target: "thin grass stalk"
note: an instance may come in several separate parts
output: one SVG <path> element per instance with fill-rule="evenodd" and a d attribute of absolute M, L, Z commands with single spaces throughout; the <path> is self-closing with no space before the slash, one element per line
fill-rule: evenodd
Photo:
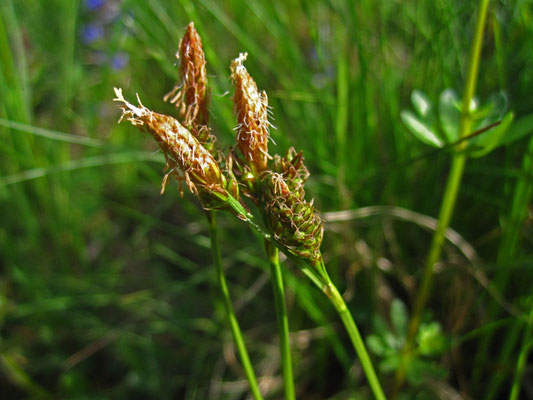
<path fill-rule="evenodd" d="M 271 278 L 273 286 L 276 314 L 280 344 L 285 400 L 295 400 L 295 392 L 290 345 L 289 334 L 289 327 L 288 316 L 285 302 L 285 298 L 283 276 L 279 260 L 279 252 L 277 248 L 269 242 L 265 240 L 265 247 L 271 270 Z"/>
<path fill-rule="evenodd" d="M 323 261 L 321 260 L 319 265 L 319 270 L 325 282 L 321 289 L 326 295 L 338 313 L 346 329 L 355 350 L 358 356 L 369 384 L 374 396 L 378 400 L 385 400 L 386 398 L 376 373 L 369 355 L 354 319 L 340 293 L 327 274 Z"/>
<path fill-rule="evenodd" d="M 31 398 L 48 400 L 53 398 L 52 394 L 51 394 L 33 380 L 18 363 L 14 357 L 5 353 L 0 353 L 0 365 L 6 377 L 19 389 L 27 393 Z"/>
<path fill-rule="evenodd" d="M 228 320 L 236 347 L 247 379 L 250 387 L 250 390 L 255 400 L 262 400 L 263 398 L 259 389 L 257 381 L 239 325 L 235 314 L 233 308 L 224 272 L 222 265 L 215 211 L 207 211 L 207 216 L 209 224 L 209 228 L 213 261 L 215 265 L 217 278 L 219 285 Z"/>
<path fill-rule="evenodd" d="M 509 274 L 509 260 L 514 260 L 519 249 L 521 225 L 527 216 L 528 207 L 533 190 L 530 174 L 533 168 L 533 137 L 529 142 L 528 149 L 522 160 L 522 170 L 523 174 L 516 184 L 513 192 L 511 209 L 506 223 L 503 227 L 503 235 L 498 253 L 497 262 L 500 266 L 494 278 L 494 286 L 503 294 L 508 284 Z M 522 321 L 516 320 L 506 332 L 497 362 L 500 365 L 508 365 L 512 360 L 513 351 L 520 336 L 519 334 L 522 326 Z M 472 379 L 474 383 L 478 383 L 483 375 L 482 367 L 485 363 L 489 347 L 494 334 L 490 332 L 481 339 L 475 362 L 476 367 L 474 370 Z M 501 386 L 507 379 L 507 374 L 501 373 L 492 378 L 486 392 L 489 399 L 495 397 Z M 487 315 L 495 315 L 499 312 L 496 303 L 490 303 L 488 308 Z"/>
<path fill-rule="evenodd" d="M 395 377 L 395 382 L 392 394 L 392 398 L 396 397 L 405 380 L 406 370 L 421 320 L 422 313 L 425 308 L 432 286 L 434 274 L 434 268 L 440 257 L 445 236 L 455 205 L 461 182 L 467 155 L 464 151 L 467 143 L 463 142 L 458 145 L 457 150 L 452 159 L 452 164 L 439 214 L 439 220 L 437 229 L 433 237 L 429 253 L 426 262 L 421 284 L 416 296 L 408 327 L 407 337 L 402 352 L 401 361 Z M 475 91 L 478 75 L 485 22 L 488 8 L 489 0 L 480 0 L 475 33 L 471 49 L 466 83 L 463 97 L 459 133 L 459 139 L 463 138 L 470 133 L 472 125 L 470 107 Z"/>
<path fill-rule="evenodd" d="M 302 273 L 308 277 L 328 298 L 338 313 L 346 329 L 355 350 L 361 362 L 365 374 L 375 398 L 378 400 L 385 400 L 386 398 L 370 358 L 355 322 L 344 300 L 329 277 L 321 256 L 318 261 L 313 265 L 309 265 L 303 258 L 289 255 L 301 268 Z M 279 246 L 272 239 L 270 235 L 265 233 L 254 221 L 254 217 L 243 209 L 241 204 L 230 195 L 228 203 L 237 213 L 241 215 L 246 222 L 267 241 L 274 245 Z"/>
<path fill-rule="evenodd" d="M 519 355 L 517 360 L 513 382 L 509 398 L 511 400 L 518 400 L 520 392 L 521 384 L 525 368 L 527 364 L 527 360 L 533 343 L 532 339 L 533 331 L 533 306 L 530 312 L 525 331 Z"/>

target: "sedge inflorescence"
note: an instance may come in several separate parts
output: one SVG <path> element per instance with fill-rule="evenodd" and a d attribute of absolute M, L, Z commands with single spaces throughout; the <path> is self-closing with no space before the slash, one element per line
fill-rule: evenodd
<path fill-rule="evenodd" d="M 303 163 L 303 156 L 292 148 L 282 157 L 278 155 L 271 156 L 268 149 L 270 121 L 268 99 L 265 91 L 260 92 L 244 65 L 247 55 L 243 53 L 230 64 L 231 76 L 235 89 L 233 100 L 237 123 L 236 145 L 226 157 L 217 147 L 209 125 L 209 96 L 205 58 L 200 37 L 191 22 L 181 41 L 177 55 L 181 79 L 164 99 L 176 105 L 179 119 L 149 111 L 138 99 L 138 107 L 124 100 L 121 89 L 115 89 L 116 96 L 115 101 L 119 102 L 123 112 L 121 120 L 125 118 L 134 125 L 146 130 L 156 139 L 167 161 L 167 173 L 163 180 L 163 190 L 169 176 L 173 176 L 180 182 L 184 181 L 191 192 L 197 195 L 204 209 L 226 209 L 235 211 L 235 201 L 244 207 L 244 203 L 239 197 L 240 193 L 252 199 L 261 214 L 270 234 L 280 248 L 293 255 L 317 263 L 321 258 L 320 247 L 323 235 L 323 223 L 312 201 L 306 201 L 304 186 L 309 174 Z M 242 218 L 242 213 L 235 213 Z"/>
<path fill-rule="evenodd" d="M 264 207 L 265 221 L 274 238 L 292 253 L 302 258 L 318 261 L 321 257 L 320 246 L 323 236 L 323 222 L 315 210 L 313 200 L 308 203 L 305 199 L 304 185 L 309 175 L 308 169 L 304 166 L 302 153 L 297 153 L 292 147 L 284 157 L 275 156 L 272 169 L 261 174 L 258 189 L 261 203 Z"/>
<path fill-rule="evenodd" d="M 243 63 L 247 56 L 246 52 L 242 54 L 231 63 L 231 78 L 235 84 L 234 107 L 237 120 L 237 134 L 236 138 L 238 147 L 245 160 L 244 164 L 251 169 L 252 173 L 258 173 L 267 169 L 268 161 L 271 157 L 268 152 L 268 144 L 270 123 L 268 119 L 268 99 L 265 91 L 259 92 L 256 84 L 244 66 Z"/>
<path fill-rule="evenodd" d="M 210 150 L 214 150 L 214 143 L 216 139 L 211 133 L 209 126 L 209 95 L 205 56 L 201 39 L 192 22 L 188 26 L 184 35 L 180 42 L 178 51 L 175 56 L 179 61 L 179 68 L 182 79 L 174 87 L 164 98 L 165 101 L 169 101 L 177 107 L 180 119 L 182 120 L 183 125 L 187 127 L 203 146 Z"/>
<path fill-rule="evenodd" d="M 164 176 L 161 193 L 163 194 L 168 177 L 172 175 L 180 182 L 185 181 L 188 188 L 202 200 L 202 204 L 207 208 L 211 208 L 214 204 L 225 201 L 229 194 L 227 188 L 227 181 L 215 159 L 181 123 L 172 117 L 156 113 L 145 107 L 137 95 L 138 107 L 124 99 L 121 89 L 114 88 L 116 96 L 114 100 L 120 103 L 122 111 L 121 121 L 125 118 L 135 126 L 145 129 L 158 143 L 163 152 L 166 162 L 166 168 L 169 172 Z"/>

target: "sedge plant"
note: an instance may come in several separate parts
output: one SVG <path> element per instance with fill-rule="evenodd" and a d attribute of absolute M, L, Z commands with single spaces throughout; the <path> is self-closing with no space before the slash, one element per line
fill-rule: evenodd
<path fill-rule="evenodd" d="M 120 91 L 116 90 L 117 100 L 122 102 L 124 112 L 134 125 L 145 126 L 159 143 L 166 158 L 168 171 L 163 180 L 161 193 L 163 193 L 169 176 L 174 175 L 180 182 L 184 180 L 190 190 L 198 196 L 205 210 L 209 226 L 212 256 L 216 271 L 216 275 L 229 326 L 252 394 L 256 400 L 261 400 L 262 396 L 233 307 L 222 264 L 215 209 L 222 207 L 229 196 L 238 197 L 238 187 L 230 172 L 223 173 L 215 160 L 216 153 L 214 136 L 210 132 L 208 121 L 209 117 L 209 95 L 207 84 L 206 64 L 201 39 L 191 22 L 180 42 L 177 54 L 182 79 L 164 99 L 176 105 L 181 123 L 171 117 L 155 114 L 143 107 L 139 99 L 139 107 L 135 107 L 124 100 Z"/>
<path fill-rule="evenodd" d="M 291 361 L 287 311 L 284 301 L 283 281 L 278 255 L 279 249 L 298 265 L 300 269 L 328 298 L 343 322 L 375 398 L 381 400 L 385 397 L 373 365 L 353 317 L 340 293 L 329 276 L 320 250 L 325 226 L 312 201 L 306 201 L 304 186 L 309 176 L 302 153 L 290 148 L 284 156 L 269 154 L 269 106 L 266 92 L 259 92 L 255 82 L 244 66 L 247 55 L 243 53 L 231 63 L 231 77 L 235 87 L 234 108 L 237 121 L 236 145 L 226 154 L 217 149 L 207 121 L 208 93 L 206 87 L 205 58 L 191 51 L 200 40 L 191 23 L 187 31 L 195 40 L 185 37 L 180 44 L 180 66 L 183 79 L 165 98 L 176 104 L 179 112 L 179 119 L 156 113 L 143 106 L 137 95 L 138 105 L 133 105 L 124 98 L 121 89 L 114 90 L 123 113 L 121 119 L 126 118 L 134 125 L 150 133 L 159 144 L 167 162 L 162 192 L 169 177 L 174 177 L 181 186 L 183 182 L 198 199 L 208 214 L 214 259 L 231 328 L 252 393 L 256 399 L 261 396 L 233 310 L 221 266 L 214 210 L 227 210 L 249 224 L 265 241 L 267 254 L 271 267 L 279 330 L 285 397 L 294 400 L 295 394 Z M 261 222 L 250 212 L 244 198 L 250 199 L 260 216 Z"/>

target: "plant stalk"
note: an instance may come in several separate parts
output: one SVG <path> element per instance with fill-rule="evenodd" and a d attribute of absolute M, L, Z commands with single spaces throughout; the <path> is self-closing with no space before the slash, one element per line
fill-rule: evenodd
<path fill-rule="evenodd" d="M 509 398 L 511 400 L 518 400 L 520 392 L 521 384 L 528 357 L 533 343 L 532 341 L 533 329 L 533 306 L 530 312 L 525 331 L 520 351 L 517 362 L 512 386 Z"/>
<path fill-rule="evenodd" d="M 277 248 L 265 239 L 265 248 L 270 264 L 277 320 L 280 345 L 285 400 L 295 400 L 295 393 L 289 336 L 289 327 L 288 316 L 285 301 L 285 297 L 282 270 L 279 261 L 279 252 Z"/>
<path fill-rule="evenodd" d="M 338 313 L 346 329 L 355 350 L 358 356 L 374 396 L 378 400 L 385 400 L 386 398 L 375 371 L 371 360 L 355 322 L 343 298 L 329 278 L 326 275 L 327 282 L 322 288 L 322 289 Z"/>
<path fill-rule="evenodd" d="M 339 314 L 344 325 L 349 335 L 355 350 L 360 360 L 372 391 L 377 400 L 385 400 L 386 398 L 382 389 L 367 351 L 356 324 L 342 297 L 330 279 L 322 259 L 312 265 L 308 264 L 304 259 L 296 257 L 290 257 L 300 266 L 302 271 L 318 288 L 324 292 Z M 229 195 L 228 204 L 255 230 L 262 235 L 265 240 L 278 247 L 277 243 L 255 223 L 254 218 L 251 214 L 244 210 L 243 206 L 235 199 Z"/>
<path fill-rule="evenodd" d="M 408 327 L 407 337 L 402 353 L 401 361 L 395 377 L 395 382 L 391 398 L 396 398 L 399 391 L 404 383 L 407 365 L 412 352 L 416 336 L 420 325 L 422 312 L 425 308 L 432 287 L 435 264 L 439 261 L 445 236 L 455 205 L 467 157 L 465 150 L 467 143 L 464 141 L 459 144 L 456 152 L 453 156 L 451 168 L 439 214 L 438 226 L 433 237 L 429 253 L 426 262 L 420 287 L 416 296 Z M 468 71 L 462 104 L 462 109 L 459 130 L 459 139 L 465 138 L 471 130 L 472 122 L 470 107 L 475 91 L 480 63 L 483 35 L 489 0 L 480 0 L 474 37 L 470 54 Z"/>
<path fill-rule="evenodd" d="M 240 328 L 234 312 L 224 272 L 222 265 L 216 220 L 215 211 L 207 211 L 207 216 L 209 224 L 209 228 L 213 261 L 215 265 L 217 278 L 220 288 L 228 320 L 236 347 L 247 379 L 249 383 L 250 390 L 255 400 L 262 400 L 263 398 L 259 389 L 257 381 Z"/>

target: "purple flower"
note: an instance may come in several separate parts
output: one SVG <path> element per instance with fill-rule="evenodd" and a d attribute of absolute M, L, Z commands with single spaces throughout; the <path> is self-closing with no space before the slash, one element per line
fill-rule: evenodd
<path fill-rule="evenodd" d="M 105 0 L 85 0 L 85 4 L 88 10 L 93 11 L 101 7 L 102 7 L 105 2 Z"/>
<path fill-rule="evenodd" d="M 120 52 L 112 56 L 110 63 L 112 68 L 116 70 L 118 70 L 122 69 L 127 66 L 127 65 L 129 61 L 129 57 L 128 53 Z"/>
<path fill-rule="evenodd" d="M 90 44 L 104 36 L 104 30 L 103 26 L 96 24 L 89 24 L 85 26 L 84 25 L 82 34 L 83 40 L 86 44 Z"/>

